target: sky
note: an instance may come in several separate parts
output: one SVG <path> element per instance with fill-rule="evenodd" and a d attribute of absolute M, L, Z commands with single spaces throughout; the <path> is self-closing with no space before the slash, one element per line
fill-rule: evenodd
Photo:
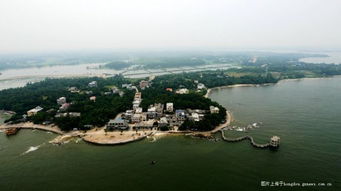
<path fill-rule="evenodd" d="M 298 48 L 341 48 L 341 0 L 336 0 L 0 0 L 0 53 L 59 51 L 80 50 L 107 50 L 186 49 L 231 49 Z"/>

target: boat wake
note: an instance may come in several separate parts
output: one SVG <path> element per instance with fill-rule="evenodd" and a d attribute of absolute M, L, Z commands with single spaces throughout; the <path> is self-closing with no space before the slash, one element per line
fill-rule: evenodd
<path fill-rule="evenodd" d="M 29 153 L 37 150 L 46 143 L 43 143 L 43 144 L 36 146 L 30 146 L 28 150 L 21 154 L 21 155 L 25 155 Z"/>

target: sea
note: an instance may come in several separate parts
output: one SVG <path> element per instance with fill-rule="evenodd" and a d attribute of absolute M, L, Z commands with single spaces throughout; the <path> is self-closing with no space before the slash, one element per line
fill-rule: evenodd
<path fill-rule="evenodd" d="M 225 130 L 225 136 L 234 137 L 252 135 L 257 143 L 267 143 L 272 136 L 279 136 L 281 140 L 279 150 L 259 149 L 252 147 L 248 141 L 229 143 L 220 139 L 220 134 L 216 135 L 217 139 L 213 140 L 183 136 L 166 136 L 118 146 L 99 146 L 90 144 L 77 140 L 58 146 L 47 143 L 58 135 L 36 130 L 20 130 L 16 136 L 7 137 L 0 132 L 0 191 L 30 190 L 34 191 L 87 190 L 91 191 L 95 190 L 136 191 L 142 190 L 153 191 L 195 190 L 199 191 L 224 190 L 237 191 L 278 190 L 341 190 L 341 76 L 332 78 L 289 80 L 281 81 L 277 84 L 269 86 L 225 88 L 212 91 L 210 98 L 226 107 L 232 113 L 234 121 L 231 126 L 246 127 L 250 124 L 258 124 L 254 127 L 245 131 Z"/>

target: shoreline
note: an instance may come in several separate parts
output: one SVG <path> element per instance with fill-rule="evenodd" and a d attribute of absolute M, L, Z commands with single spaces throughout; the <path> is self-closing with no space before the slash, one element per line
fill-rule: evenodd
<path fill-rule="evenodd" d="M 316 80 L 332 78 L 340 78 L 341 76 L 341 75 L 332 75 L 334 76 L 322 77 L 309 77 L 301 78 L 283 79 L 280 80 L 276 83 L 272 83 L 254 84 L 237 84 L 221 86 L 216 87 L 208 88 L 206 93 L 204 96 L 205 98 L 209 98 L 210 94 L 212 93 L 212 91 L 229 88 L 244 87 L 259 87 L 275 85 L 280 83 L 292 81 L 309 80 Z"/>

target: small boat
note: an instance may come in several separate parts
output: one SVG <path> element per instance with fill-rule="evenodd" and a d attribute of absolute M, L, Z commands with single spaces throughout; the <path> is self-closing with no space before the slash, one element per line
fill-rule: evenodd
<path fill-rule="evenodd" d="M 17 128 L 9 128 L 5 130 L 5 133 L 7 136 L 14 135 L 18 132 L 19 129 Z"/>
<path fill-rule="evenodd" d="M 152 163 L 150 164 L 154 165 L 158 162 L 154 160 L 150 162 Z"/>

